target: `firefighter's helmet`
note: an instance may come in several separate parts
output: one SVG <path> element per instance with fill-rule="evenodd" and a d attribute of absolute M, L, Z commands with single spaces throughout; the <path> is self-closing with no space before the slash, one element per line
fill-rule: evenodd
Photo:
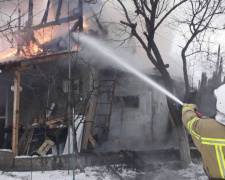
<path fill-rule="evenodd" d="M 225 114 L 225 84 L 223 85 L 222 85 L 218 88 L 215 90 L 214 91 L 215 96 L 217 100 L 216 105 L 217 110 L 222 113 Z"/>

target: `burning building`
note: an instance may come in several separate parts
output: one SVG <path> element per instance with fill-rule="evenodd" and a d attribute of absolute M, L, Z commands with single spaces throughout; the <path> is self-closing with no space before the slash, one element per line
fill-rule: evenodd
<path fill-rule="evenodd" d="M 74 133 L 71 134 L 70 129 L 75 129 L 76 134 L 74 142 L 79 152 L 93 149 L 106 152 L 110 151 L 131 150 L 139 151 L 148 150 L 168 141 L 173 126 L 173 122 L 170 117 L 166 102 L 166 97 L 156 90 L 150 87 L 131 74 L 108 66 L 102 66 L 97 63 L 91 63 L 91 58 L 87 56 L 88 52 L 80 50 L 79 41 L 72 32 L 81 31 L 88 25 L 84 25 L 83 12 L 83 1 L 79 0 L 74 9 L 65 17 L 60 17 L 61 11 L 63 7 L 62 0 L 59 0 L 55 14 L 55 20 L 47 22 L 50 4 L 49 0 L 40 25 L 33 26 L 32 14 L 33 6 L 33 1 L 29 0 L 28 20 L 24 29 L 19 29 L 14 33 L 18 34 L 17 49 L 9 54 L 5 55 L 5 60 L 0 63 L 0 79 L 1 83 L 0 90 L 2 97 L 0 104 L 0 126 L 1 130 L 0 139 L 0 148 L 12 148 L 14 156 L 21 155 L 30 155 L 34 154 L 43 155 L 50 153 L 55 155 L 71 153 L 71 148 L 75 146 L 70 143 Z M 51 26 L 58 26 L 61 24 L 72 25 L 67 32 L 62 35 L 54 36 L 52 30 Z M 150 72 L 148 75 L 161 85 L 162 83 L 161 77 L 154 72 Z M 99 26 L 101 33 L 87 32 L 92 35 L 99 35 L 107 32 L 104 28 Z M 176 83 L 182 90 L 182 85 L 177 81 Z M 73 127 L 75 119 L 75 128 Z"/>

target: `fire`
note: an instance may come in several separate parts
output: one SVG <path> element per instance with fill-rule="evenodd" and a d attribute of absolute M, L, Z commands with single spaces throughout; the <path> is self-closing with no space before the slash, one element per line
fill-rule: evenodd
<path fill-rule="evenodd" d="M 87 24 L 85 16 L 83 18 L 83 29 L 87 29 L 88 28 L 88 24 Z"/>
<path fill-rule="evenodd" d="M 32 51 L 32 55 L 34 53 L 35 56 L 39 51 L 43 51 L 36 45 L 38 44 L 36 44 L 31 41 L 30 43 L 30 47 L 28 48 Z"/>
<path fill-rule="evenodd" d="M 72 47 L 72 50 L 77 51 L 78 49 L 78 45 L 76 45 Z"/>
<path fill-rule="evenodd" d="M 44 51 L 37 45 L 37 44 L 32 41 L 31 40 L 29 46 L 23 48 L 25 53 L 25 57 L 29 58 L 33 56 L 35 56 L 40 53 Z"/>
<path fill-rule="evenodd" d="M 40 45 L 41 43 L 41 45 L 46 43 L 50 41 L 51 41 L 52 35 L 52 28 L 50 27 L 46 27 L 48 28 L 42 28 L 38 30 L 34 31 L 34 36 L 36 40 L 37 40 Z"/>
<path fill-rule="evenodd" d="M 11 57 L 15 55 L 17 51 L 17 50 L 14 49 L 10 52 L 9 52 L 2 56 L 3 58 L 3 59 Z"/>

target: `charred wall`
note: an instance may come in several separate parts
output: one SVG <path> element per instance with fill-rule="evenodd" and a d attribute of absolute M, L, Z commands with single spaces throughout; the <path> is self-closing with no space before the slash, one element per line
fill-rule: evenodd
<path fill-rule="evenodd" d="M 109 131 L 109 136 L 107 141 L 100 143 L 99 150 L 102 151 L 107 151 L 130 150 L 128 149 L 137 150 L 144 150 L 153 148 L 157 147 L 161 144 L 163 144 L 163 149 L 167 146 L 176 146 L 176 135 L 173 135 L 173 132 L 168 110 L 166 98 L 162 93 L 141 81 L 136 77 L 129 73 L 117 72 L 115 96 L 113 105 L 113 109 L 111 119 Z M 110 72 L 103 71 L 100 75 L 100 79 L 113 79 L 113 72 L 109 73 Z M 151 76 L 156 82 L 162 85 L 162 79 L 158 76 Z M 104 103 L 105 98 L 99 100 Z"/>

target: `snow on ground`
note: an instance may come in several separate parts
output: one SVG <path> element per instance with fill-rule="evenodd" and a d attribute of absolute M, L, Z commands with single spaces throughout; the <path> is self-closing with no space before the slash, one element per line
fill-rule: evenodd
<path fill-rule="evenodd" d="M 122 177 L 127 180 L 164 180 L 165 178 L 168 180 L 207 180 L 201 164 L 192 164 L 186 169 L 179 169 L 175 167 L 171 164 L 160 164 L 149 167 L 148 172 L 140 172 L 134 169 L 135 168 L 128 167 L 124 165 L 119 165 L 115 166 L 116 169 Z M 58 180 L 73 180 L 73 171 L 58 171 L 46 171 L 42 172 L 38 171 L 34 172 L 4 172 L 0 171 L 0 180 Z M 85 168 L 85 173 L 82 173 L 78 170 L 75 171 L 75 180 L 117 180 L 118 178 L 109 170 L 104 166 L 100 167 L 89 167 Z"/>

